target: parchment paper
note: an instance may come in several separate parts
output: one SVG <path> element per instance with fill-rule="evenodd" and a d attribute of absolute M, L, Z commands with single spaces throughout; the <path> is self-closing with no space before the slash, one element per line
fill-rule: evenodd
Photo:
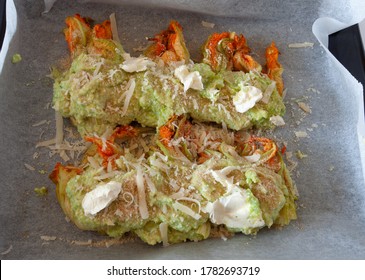
<path fill-rule="evenodd" d="M 312 32 L 312 24 L 320 17 L 336 18 L 347 24 L 355 22 L 354 13 L 365 13 L 351 1 L 275 1 L 142 1 L 106 1 L 102 3 L 87 3 L 83 1 L 56 1 L 53 7 L 47 6 L 48 13 L 43 13 L 46 9 L 43 1 L 16 0 L 17 28 L 8 48 L 0 78 L 0 179 L 0 245 L 1 259 L 365 259 L 365 192 L 360 149 L 363 145 L 358 135 L 358 124 L 363 116 L 363 109 L 360 105 L 361 87 L 349 77 L 348 73 L 341 70 L 316 39 Z M 56 200 L 54 186 L 47 176 L 60 158 L 56 156 L 49 158 L 49 149 L 34 147 L 37 142 L 54 137 L 54 112 L 49 106 L 52 96 L 52 81 L 48 76 L 50 66 L 59 65 L 67 60 L 67 46 L 63 39 L 64 17 L 77 13 L 91 17 L 100 22 L 108 17 L 112 12 L 116 13 L 120 38 L 125 49 L 133 54 L 139 53 L 132 49 L 146 45 L 145 37 L 153 35 L 166 27 L 171 19 L 177 19 L 184 28 L 185 38 L 193 60 L 200 60 L 199 47 L 212 32 L 235 31 L 245 35 L 251 48 L 260 62 L 264 61 L 264 48 L 274 40 L 281 52 L 280 60 L 284 67 L 287 112 L 285 117 L 286 127 L 277 129 L 271 136 L 285 144 L 293 156 L 287 163 L 291 166 L 298 163 L 292 173 L 300 194 L 298 205 L 298 219 L 283 229 L 263 229 L 255 237 L 238 234 L 233 238 L 225 240 L 218 238 L 197 243 L 191 242 L 166 247 L 145 245 L 140 241 L 106 247 L 90 246 L 106 238 L 95 233 L 83 232 L 67 221 Z M 314 42 L 313 48 L 289 48 L 290 43 Z M 46 186 L 49 192 L 45 197 L 38 197 L 33 188 Z M 16 64 L 10 63 L 13 53 L 21 53 L 22 61 Z M 299 109 L 298 102 L 302 102 L 311 107 L 311 114 Z M 298 150 L 308 156 L 301 159 L 294 157 Z M 202 21 L 214 23 L 214 28 L 203 27 Z M 306 132 L 308 137 L 298 138 L 296 132 Z M 24 163 L 28 164 L 36 170 L 29 170 Z M 118 5 L 105 2 L 118 2 Z"/>

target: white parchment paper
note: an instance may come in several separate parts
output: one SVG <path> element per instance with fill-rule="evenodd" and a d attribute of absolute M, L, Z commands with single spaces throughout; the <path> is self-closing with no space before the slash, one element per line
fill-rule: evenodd
<path fill-rule="evenodd" d="M 364 106 L 363 85 L 356 80 L 351 74 L 331 53 L 328 48 L 328 41 L 329 35 L 343 29 L 348 27 L 355 23 L 362 21 L 364 15 L 360 15 L 355 17 L 348 23 L 344 23 L 332 18 L 326 17 L 322 17 L 318 19 L 314 22 L 312 30 L 314 34 L 317 38 L 320 43 L 325 50 L 329 58 L 332 62 L 334 66 L 342 75 L 345 81 L 349 93 L 353 94 L 357 102 L 358 106 L 357 110 L 358 114 L 357 123 L 357 129 L 360 152 L 362 165 L 362 169 L 365 170 L 365 135 L 364 112 Z"/>
<path fill-rule="evenodd" d="M 6 30 L 4 38 L 2 47 L 0 53 L 0 73 L 1 73 L 4 62 L 7 52 L 8 51 L 10 42 L 14 34 L 16 29 L 17 19 L 17 15 L 14 3 L 12 0 L 8 0 L 10 1 L 6 1 L 6 13 L 7 17 L 6 22 Z"/>
<path fill-rule="evenodd" d="M 4 59 L 3 69 L 0 76 L 0 167 L 2 180 L 0 202 L 0 251 L 12 250 L 0 258 L 9 259 L 224 259 L 365 259 L 365 236 L 361 234 L 365 227 L 365 193 L 364 178 L 361 163 L 363 113 L 361 87 L 325 50 L 324 38 L 329 31 L 318 24 L 317 18 L 326 17 L 343 22 L 344 26 L 358 22 L 364 12 L 362 1 L 283 0 L 229 1 L 142 1 L 56 1 L 45 5 L 43 1 L 14 0 L 17 16 L 17 27 Z M 286 126 L 268 135 L 287 145 L 287 150 L 293 154 L 287 160 L 300 194 L 298 205 L 298 220 L 281 230 L 275 229 L 261 230 L 256 237 L 239 235 L 226 241 L 218 238 L 197 243 L 189 242 L 163 248 L 159 246 L 152 247 L 140 242 L 120 244 L 108 247 L 100 246 L 106 238 L 95 233 L 79 231 L 73 224 L 66 221 L 55 197 L 54 186 L 47 177 L 57 161 L 62 161 L 56 156 L 50 157 L 49 150 L 34 147 L 36 143 L 54 137 L 54 114 L 49 105 L 52 98 L 52 80 L 48 77 L 49 67 L 67 62 L 68 52 L 62 33 L 65 17 L 77 13 L 94 18 L 98 23 L 107 18 L 112 12 L 116 12 L 119 34 L 124 48 L 133 54 L 139 54 L 138 49 L 146 45 L 146 36 L 152 36 L 165 28 L 171 19 L 179 20 L 184 29 L 184 35 L 193 60 L 201 60 L 199 48 L 212 32 L 234 31 L 244 34 L 257 60 L 263 63 L 265 47 L 274 40 L 281 52 L 280 61 L 285 68 L 284 77 L 287 94 L 285 99 L 287 110 L 285 117 Z M 46 186 L 49 192 L 45 197 L 38 197 L 34 192 L 34 187 Z M 312 42 L 314 47 L 292 48 L 292 43 Z M 16 65 L 10 62 L 13 53 L 22 54 L 22 61 Z M 302 110 L 298 104 L 304 104 L 310 107 L 310 113 Z M 202 21 L 214 23 L 213 29 L 203 26 Z M 308 156 L 300 159 L 294 155 L 299 151 Z"/>

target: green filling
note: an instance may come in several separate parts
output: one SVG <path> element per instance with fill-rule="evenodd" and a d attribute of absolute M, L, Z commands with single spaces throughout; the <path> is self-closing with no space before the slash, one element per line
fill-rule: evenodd
<path fill-rule="evenodd" d="M 65 117 L 71 117 L 82 134 L 91 134 L 95 131 L 103 131 L 105 126 L 127 125 L 135 120 L 143 126 L 157 127 L 163 125 L 174 115 L 188 114 L 196 121 L 224 123 L 230 128 L 236 130 L 245 129 L 253 127 L 264 128 L 273 128 L 270 117 L 278 115 L 282 116 L 286 111 L 281 97 L 274 88 L 267 102 L 258 101 L 253 108 L 243 113 L 238 113 L 233 104 L 233 98 L 241 89 L 242 85 L 251 85 L 257 87 L 264 93 L 273 82 L 265 75 L 258 72 L 251 72 L 247 73 L 222 70 L 216 73 L 211 70 L 209 65 L 202 63 L 195 64 L 190 67 L 190 72 L 198 71 L 202 79 L 204 88 L 201 92 L 190 88 L 184 93 L 182 82 L 174 76 L 174 70 L 167 67 L 153 66 L 142 72 L 127 73 L 120 68 L 122 57 L 115 61 L 95 55 L 82 53 L 74 59 L 70 68 L 65 72 L 55 76 L 53 103 L 55 109 Z M 135 87 L 131 89 L 132 95 L 126 98 L 126 94 L 132 79 L 135 83 Z"/>
<path fill-rule="evenodd" d="M 278 173 L 266 167 L 253 165 L 243 157 L 233 157 L 228 155 L 232 147 L 225 143 L 222 148 L 225 152 L 211 151 L 212 157 L 204 163 L 197 165 L 193 162 L 182 161 L 173 157 L 165 162 L 159 152 L 152 148 L 150 153 L 142 161 L 131 154 L 126 154 L 116 160 L 118 175 L 103 182 L 116 181 L 122 183 L 122 190 L 117 199 L 104 209 L 93 216 L 85 215 L 82 205 L 82 201 L 85 195 L 101 183 L 97 178 L 98 170 L 89 165 L 82 174 L 74 176 L 66 185 L 66 193 L 71 209 L 71 218 L 80 229 L 103 232 L 112 237 L 118 237 L 131 230 L 144 241 L 151 245 L 162 242 L 161 225 L 167 226 L 168 243 L 176 243 L 191 240 L 195 241 L 208 238 L 211 231 L 212 213 L 205 207 L 231 194 L 230 189 L 240 190 L 245 196 L 245 201 L 240 211 L 247 211 L 247 220 L 243 221 L 241 226 L 225 226 L 229 232 L 241 232 L 245 234 L 255 234 L 262 226 L 285 225 L 291 220 L 296 218 L 295 200 L 296 196 L 295 189 L 284 163 Z M 149 217 L 142 220 L 139 210 L 138 195 L 136 181 L 137 172 L 129 167 L 138 163 L 141 167 L 144 178 L 149 177 L 150 183 L 144 182 Z M 130 194 L 134 196 L 132 202 L 124 197 Z M 175 196 L 178 190 L 185 190 L 183 195 Z M 95 160 L 100 160 L 100 156 L 94 155 Z M 150 189 L 150 184 L 154 185 L 154 190 Z"/>

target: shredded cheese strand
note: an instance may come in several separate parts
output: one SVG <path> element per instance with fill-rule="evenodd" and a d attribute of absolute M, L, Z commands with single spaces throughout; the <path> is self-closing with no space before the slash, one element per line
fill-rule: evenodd
<path fill-rule="evenodd" d="M 63 125 L 63 118 L 60 112 L 56 111 L 55 110 L 56 128 L 56 134 L 55 138 L 56 142 L 55 141 L 56 147 L 57 147 L 62 144 L 64 138 Z"/>
<path fill-rule="evenodd" d="M 147 184 L 151 192 L 152 193 L 156 193 L 156 191 L 157 191 L 155 186 L 151 179 L 150 178 L 147 174 L 144 174 L 144 177 Z"/>
<path fill-rule="evenodd" d="M 199 200 L 192 198 L 186 197 L 182 197 L 175 200 L 178 201 L 182 200 L 186 201 L 189 201 L 194 203 L 198 205 L 198 213 L 202 212 L 201 211 L 201 202 L 200 204 Z"/>
<path fill-rule="evenodd" d="M 171 178 L 169 182 L 171 187 L 172 187 L 174 191 L 178 191 L 180 188 L 181 187 L 177 184 L 176 180 L 172 179 Z"/>
<path fill-rule="evenodd" d="M 163 246 L 167 246 L 169 245 L 168 240 L 168 224 L 166 223 L 160 223 L 159 225 L 159 229 Z"/>
<path fill-rule="evenodd" d="M 112 13 L 109 18 L 110 18 L 111 28 L 113 40 L 119 43 L 120 43 L 120 41 L 118 33 L 116 20 L 115 13 Z"/>
<path fill-rule="evenodd" d="M 127 85 L 127 89 L 123 95 L 124 97 L 125 95 L 124 103 L 121 115 L 123 117 L 127 112 L 129 105 L 131 99 L 135 89 L 136 83 L 134 78 L 130 79 Z"/>
<path fill-rule="evenodd" d="M 146 200 L 146 196 L 144 182 L 144 178 L 142 170 L 140 166 L 137 166 L 136 169 L 137 173 L 136 174 L 136 181 L 138 193 L 138 197 L 139 211 L 142 219 L 147 219 L 149 216 L 147 204 Z"/>
<path fill-rule="evenodd" d="M 118 175 L 121 172 L 116 171 L 112 171 L 107 173 L 94 177 L 94 179 L 99 180 L 103 180 L 107 179 L 112 178 Z"/>
<path fill-rule="evenodd" d="M 134 200 L 134 197 L 132 193 L 128 192 L 124 192 L 123 194 L 123 198 L 126 203 L 127 203 L 126 207 L 127 207 L 133 204 Z M 129 196 L 129 200 L 128 198 Z"/>
<path fill-rule="evenodd" d="M 89 163 L 91 166 L 92 167 L 95 169 L 99 169 L 100 167 L 100 166 L 97 160 L 94 158 L 90 156 L 88 157 L 87 158 L 87 159 Z"/>
<path fill-rule="evenodd" d="M 54 139 L 47 140 L 40 142 L 39 141 L 36 145 L 36 148 L 41 147 L 48 147 L 48 146 L 56 144 L 56 138 L 52 138 Z"/>
<path fill-rule="evenodd" d="M 43 125 L 47 123 L 47 120 L 44 120 L 40 121 L 32 125 L 32 127 L 37 127 Z"/>
<path fill-rule="evenodd" d="M 188 215 L 197 220 L 199 220 L 201 217 L 201 215 L 195 212 L 190 208 L 178 202 L 175 202 L 173 205 L 173 206 L 175 209 L 180 211 Z"/>

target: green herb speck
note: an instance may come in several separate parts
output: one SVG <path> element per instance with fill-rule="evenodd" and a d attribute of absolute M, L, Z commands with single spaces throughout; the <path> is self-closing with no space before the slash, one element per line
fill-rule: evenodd
<path fill-rule="evenodd" d="M 13 55 L 12 58 L 12 63 L 14 64 L 19 63 L 22 59 L 21 55 L 17 53 Z"/>

